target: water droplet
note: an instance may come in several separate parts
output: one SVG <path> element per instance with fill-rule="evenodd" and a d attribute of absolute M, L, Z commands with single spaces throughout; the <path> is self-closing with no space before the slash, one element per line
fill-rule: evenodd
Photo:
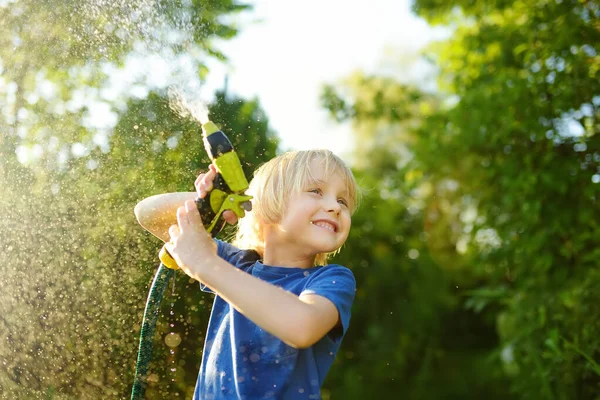
<path fill-rule="evenodd" d="M 173 348 L 179 346 L 182 340 L 179 334 L 175 333 L 176 332 L 171 332 L 165 336 L 165 342 L 168 346 Z"/>

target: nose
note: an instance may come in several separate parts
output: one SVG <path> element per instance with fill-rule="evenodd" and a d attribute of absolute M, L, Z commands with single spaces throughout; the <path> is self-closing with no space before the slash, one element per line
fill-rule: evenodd
<path fill-rule="evenodd" d="M 337 200 L 337 198 L 329 196 L 326 199 L 325 209 L 326 207 L 327 212 L 338 213 L 341 211 L 341 207 Z"/>

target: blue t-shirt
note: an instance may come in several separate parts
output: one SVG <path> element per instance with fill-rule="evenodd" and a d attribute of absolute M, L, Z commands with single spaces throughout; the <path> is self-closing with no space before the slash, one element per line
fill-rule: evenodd
<path fill-rule="evenodd" d="M 243 400 L 272 399 L 294 400 L 299 399 L 320 399 L 320 388 L 339 348 L 343 337 L 349 325 L 356 284 L 352 272 L 343 266 L 335 265 L 320 266 L 306 269 L 269 266 L 262 264 L 257 253 L 249 250 L 241 250 L 225 242 L 217 241 L 219 256 L 236 267 L 258 278 L 298 295 L 305 293 L 317 294 L 330 300 L 338 309 L 342 328 L 335 328 L 311 347 L 304 349 L 295 349 L 261 328 L 233 308 L 219 296 L 215 296 L 206 336 L 201 366 L 193 400 L 221 400 L 239 399 Z M 213 292 L 201 283 L 201 290 Z"/>

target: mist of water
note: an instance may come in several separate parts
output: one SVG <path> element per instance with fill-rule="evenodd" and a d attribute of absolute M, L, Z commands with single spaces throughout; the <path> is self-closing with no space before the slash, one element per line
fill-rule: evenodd
<path fill-rule="evenodd" d="M 188 95 L 186 95 L 182 89 L 174 87 L 170 87 L 168 92 L 169 98 L 169 103 L 170 107 L 175 113 L 184 118 L 191 118 L 197 121 L 201 124 L 203 124 L 209 121 L 209 111 L 206 103 L 198 99 L 193 99 Z"/>
<path fill-rule="evenodd" d="M 0 2 L 0 36 L 5 38 L 0 49 L 0 181 L 0 301 L 0 398 L 72 400 L 82 398 L 124 398 L 132 384 L 143 310 L 160 245 L 138 225 L 132 209 L 143 197 L 166 191 L 173 173 L 189 174 L 177 151 L 167 145 L 169 138 L 181 138 L 181 123 L 161 109 L 164 103 L 149 97 L 152 90 L 163 101 L 163 88 L 185 84 L 187 91 L 171 89 L 170 106 L 179 116 L 207 122 L 209 109 L 198 98 L 199 67 L 206 56 L 198 45 L 201 26 L 192 16 L 192 1 L 167 0 L 86 0 L 79 2 L 21 0 Z M 174 318 L 157 326 L 156 360 L 150 379 L 154 398 L 169 398 L 160 392 L 166 385 L 183 393 L 183 366 L 189 366 L 202 337 L 196 328 L 210 311 L 200 306 L 198 287 L 186 281 L 178 289 L 178 298 L 171 301 Z M 184 298 L 194 296 L 194 313 L 183 313 L 191 300 Z M 143 73 L 129 75 L 122 72 L 132 65 Z"/>

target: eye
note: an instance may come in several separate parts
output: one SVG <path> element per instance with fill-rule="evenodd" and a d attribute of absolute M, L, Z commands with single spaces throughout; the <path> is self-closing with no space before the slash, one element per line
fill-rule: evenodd
<path fill-rule="evenodd" d="M 348 202 L 343 198 L 339 198 L 338 201 L 341 204 L 347 207 L 348 206 Z"/>
<path fill-rule="evenodd" d="M 310 189 L 309 192 L 312 193 L 318 194 L 322 194 L 322 190 L 318 188 L 312 188 L 314 189 Z"/>

